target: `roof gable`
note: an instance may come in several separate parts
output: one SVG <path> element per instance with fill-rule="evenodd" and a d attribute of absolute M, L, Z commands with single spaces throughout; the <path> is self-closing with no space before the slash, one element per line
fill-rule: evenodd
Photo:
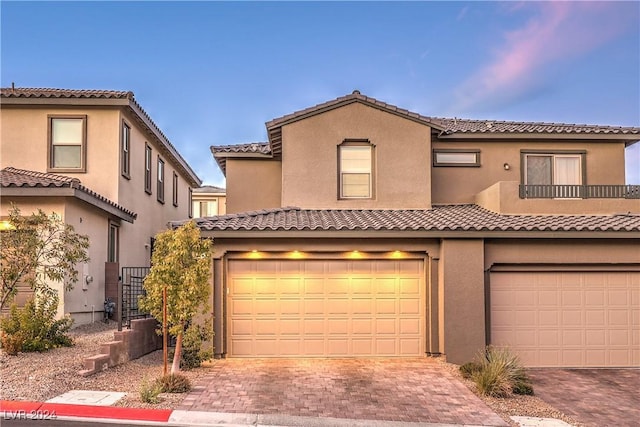
<path fill-rule="evenodd" d="M 124 107 L 130 112 L 139 124 L 157 138 L 158 143 L 168 157 L 177 165 L 188 178 L 192 187 L 201 185 L 201 180 L 167 137 L 136 100 L 133 92 L 129 91 L 75 89 L 41 88 L 12 88 L 0 88 L 0 98 L 3 104 L 38 105 L 43 104 L 99 105 L 114 105 Z"/>

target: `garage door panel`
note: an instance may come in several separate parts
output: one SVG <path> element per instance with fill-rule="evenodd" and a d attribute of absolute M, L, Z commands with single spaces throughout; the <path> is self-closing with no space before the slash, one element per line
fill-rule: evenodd
<path fill-rule="evenodd" d="M 363 319 L 352 319 L 352 333 L 355 335 L 371 335 L 374 330 L 374 323 L 372 318 L 367 318 Z"/>
<path fill-rule="evenodd" d="M 392 338 L 386 339 L 388 338 L 381 338 L 379 337 L 375 339 L 376 342 L 375 353 L 382 356 L 394 356 L 398 354 L 396 347 L 396 340 Z"/>
<path fill-rule="evenodd" d="M 495 345 L 507 345 L 516 351 L 526 366 L 606 367 L 640 366 L 640 302 L 634 295 L 640 292 L 633 284 L 640 283 L 640 272 L 584 272 L 580 273 L 552 272 L 495 272 L 491 274 L 490 289 L 490 318 L 491 342 Z M 519 303 L 511 305 L 510 301 Z"/>
<path fill-rule="evenodd" d="M 414 279 L 405 279 L 401 278 L 399 281 L 400 288 L 399 291 L 401 294 L 408 295 L 416 295 L 416 296 L 420 294 L 420 280 L 416 278 Z"/>
<path fill-rule="evenodd" d="M 383 299 L 378 299 L 374 302 L 376 302 L 376 313 L 379 315 L 393 315 L 397 314 L 397 310 L 396 306 L 397 300 L 395 299 L 385 298 Z"/>
<path fill-rule="evenodd" d="M 360 356 L 418 356 L 424 354 L 424 340 L 425 298 L 423 260 L 299 260 L 294 261 L 274 260 L 233 261 L 229 261 L 228 325 L 228 354 L 234 357 L 333 356 L 337 357 Z"/>
<path fill-rule="evenodd" d="M 376 319 L 375 324 L 375 330 L 377 335 L 391 335 L 395 336 L 397 334 L 396 325 L 396 319 Z"/>
<path fill-rule="evenodd" d="M 400 311 L 401 315 L 416 315 L 420 313 L 421 309 L 421 305 L 419 299 L 409 298 L 404 298 L 399 300 Z"/>
<path fill-rule="evenodd" d="M 250 315 L 254 312 L 253 303 L 253 299 L 245 299 L 239 297 L 232 301 L 230 310 L 233 316 L 242 315 Z"/>
<path fill-rule="evenodd" d="M 329 336 L 336 335 L 347 335 L 349 332 L 349 319 L 333 319 L 329 318 L 327 322 L 327 332 Z"/>

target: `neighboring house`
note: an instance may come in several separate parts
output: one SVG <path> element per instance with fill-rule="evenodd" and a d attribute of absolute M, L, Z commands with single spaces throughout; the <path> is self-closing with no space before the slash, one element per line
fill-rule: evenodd
<path fill-rule="evenodd" d="M 198 188 L 193 188 L 193 206 L 192 210 L 193 214 L 193 218 L 200 218 L 226 214 L 226 189 L 210 185 L 205 185 Z"/>
<path fill-rule="evenodd" d="M 449 362 L 465 363 L 487 344 L 510 345 L 528 366 L 640 366 L 640 186 L 625 185 L 624 148 L 640 140 L 640 128 L 452 119 L 426 117 L 355 93 L 267 122 L 268 142 L 210 148 L 227 179 L 227 215 L 197 220 L 203 236 L 215 238 L 213 285 L 215 354 L 233 357 L 344 357 L 445 355 Z"/>
<path fill-rule="evenodd" d="M 1 107 L 2 217 L 6 216 L 12 202 L 17 204 L 24 215 L 40 208 L 47 213 L 55 212 L 78 232 L 90 236 L 89 264 L 81 266 L 81 280 L 72 291 L 62 294 L 60 312 L 70 313 L 79 325 L 102 316 L 105 296 L 117 299 L 115 288 L 121 267 L 149 267 L 152 239 L 170 221 L 191 216 L 191 189 L 200 185 L 201 181 L 162 132 L 137 102 L 132 92 L 116 91 L 4 88 L 1 92 Z M 94 280 L 87 284 L 88 275 Z"/>

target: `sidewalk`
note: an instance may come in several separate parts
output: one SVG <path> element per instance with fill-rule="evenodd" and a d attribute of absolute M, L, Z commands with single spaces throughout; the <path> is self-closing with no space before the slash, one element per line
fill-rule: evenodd
<path fill-rule="evenodd" d="M 133 423 L 141 425 L 186 426 L 222 426 L 229 427 L 252 426 L 266 426 L 353 427 L 454 427 L 459 425 L 445 424 L 401 422 L 331 418 L 303 417 L 273 414 L 261 414 L 227 413 L 162 409 L 129 408 L 119 407 L 16 401 L 2 401 L 0 403 L 0 420 L 21 419 L 73 421 L 94 421 L 102 423 L 120 424 Z"/>

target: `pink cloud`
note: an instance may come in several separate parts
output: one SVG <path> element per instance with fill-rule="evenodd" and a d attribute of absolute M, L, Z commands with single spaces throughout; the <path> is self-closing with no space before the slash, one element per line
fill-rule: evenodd
<path fill-rule="evenodd" d="M 521 28 L 504 33 L 498 48 L 494 50 L 491 61 L 459 86 L 456 92 L 456 110 L 463 111 L 488 103 L 494 104 L 497 100 L 508 101 L 520 97 L 542 84 L 546 69 L 554 63 L 578 57 L 606 43 L 627 30 L 633 17 L 628 15 L 628 9 L 610 2 L 575 2 L 556 1 L 531 3 L 507 11 L 513 14 L 534 7 L 535 14 Z"/>

